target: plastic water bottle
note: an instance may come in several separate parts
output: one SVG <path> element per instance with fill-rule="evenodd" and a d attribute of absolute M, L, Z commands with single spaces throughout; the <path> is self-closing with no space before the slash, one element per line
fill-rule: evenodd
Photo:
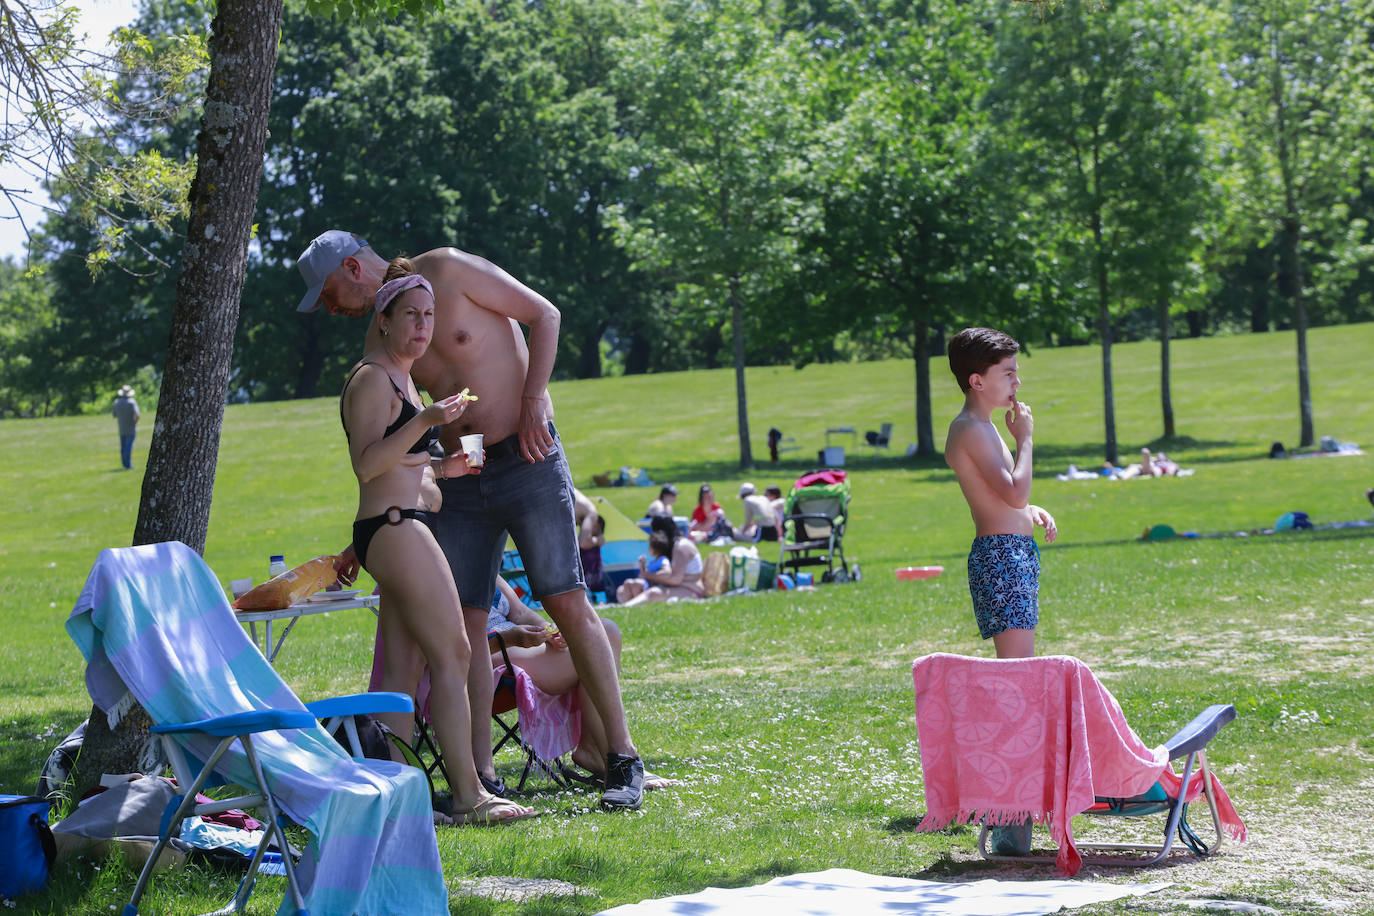
<path fill-rule="evenodd" d="M 269 577 L 275 577 L 289 571 L 282 555 L 271 555 L 269 565 Z"/>

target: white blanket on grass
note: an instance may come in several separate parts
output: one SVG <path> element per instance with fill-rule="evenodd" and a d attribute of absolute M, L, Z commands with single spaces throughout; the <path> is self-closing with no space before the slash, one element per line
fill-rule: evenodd
<path fill-rule="evenodd" d="M 778 878 L 758 886 L 732 889 L 709 888 L 694 894 L 663 898 L 614 907 L 599 916 L 844 916 L 877 912 L 889 916 L 1041 916 L 1069 908 L 1155 892 L 1170 885 L 1163 883 L 1143 885 L 1097 883 L 1076 880 L 1004 881 L 991 879 L 957 883 L 947 883 L 878 876 L 845 868 Z"/>

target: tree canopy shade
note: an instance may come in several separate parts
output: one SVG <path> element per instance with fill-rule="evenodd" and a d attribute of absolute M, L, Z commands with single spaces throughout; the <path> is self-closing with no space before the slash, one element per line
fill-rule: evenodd
<path fill-rule="evenodd" d="M 286 2 L 253 236 L 249 243 L 228 387 L 231 401 L 333 394 L 359 347 L 357 326 L 293 312 L 294 260 L 306 240 L 327 227 L 356 229 L 389 256 L 452 243 L 490 258 L 548 296 L 564 312 L 556 378 L 734 365 L 737 329 L 746 365 L 900 356 L 913 359 L 917 449 L 934 450 L 924 353 L 938 352 L 944 334 L 964 324 L 996 324 L 1031 345 L 1161 336 L 1161 363 L 1169 335 L 1292 326 L 1292 310 L 1276 291 L 1281 235 L 1244 178 L 1242 143 L 1234 68 L 1249 63 L 1233 13 L 1179 0 L 1054 6 L 877 0 L 860 4 L 657 2 L 631 5 L 612 0 L 458 0 L 423 19 L 334 20 L 309 15 L 302 0 Z M 0 410 L 65 412 L 95 409 L 97 395 L 141 372 L 155 389 L 166 356 L 187 217 L 156 225 L 123 199 L 82 220 L 84 194 L 72 176 L 53 191 L 68 213 L 47 220 L 37 261 L 51 321 L 12 324 L 19 349 L 53 354 L 39 387 L 0 403 Z M 1315 324 L 1374 318 L 1374 261 L 1367 250 L 1374 191 L 1356 178 L 1335 189 L 1301 236 L 1306 316 Z M 194 162 L 203 71 L 175 95 L 151 72 L 121 81 L 118 95 L 184 103 L 171 120 L 112 119 L 90 152 L 145 150 L 166 162 Z M 1080 115 L 1101 86 L 1101 177 L 1109 312 L 1103 325 L 1090 219 L 1080 209 L 1089 180 L 1061 139 L 1085 135 Z M 156 51 L 182 33 L 210 33 L 209 3 L 147 0 L 139 25 Z M 81 259 L 108 242 L 117 219 L 118 272 L 89 276 Z M 1349 78 L 1338 103 L 1357 125 L 1371 81 Z M 1110 65 L 1064 69 L 1074 41 L 1102 49 Z M 646 56 L 656 49 L 671 57 L 672 71 Z M 1071 71 L 1086 90 L 1076 96 L 1063 79 Z M 1169 433 L 1165 368 L 1160 391 Z M 6 377 L 34 386 L 35 372 Z M 1310 80 L 1333 79 L 1313 63 Z"/>
<path fill-rule="evenodd" d="M 1367 218 L 1352 218 L 1349 203 L 1367 183 L 1372 159 L 1368 125 L 1374 122 L 1374 52 L 1370 32 L 1374 3 L 1364 0 L 1312 4 L 1301 0 L 1235 0 L 1230 4 L 1229 59 L 1224 63 L 1231 134 L 1221 152 L 1235 169 L 1238 216 L 1246 220 L 1246 231 L 1263 240 L 1276 239 L 1279 253 L 1278 285 L 1291 305 L 1296 336 L 1301 447 L 1315 442 L 1306 340 L 1310 296 L 1331 296 L 1341 280 L 1349 281 L 1355 264 L 1369 262 L 1371 254 Z"/>
<path fill-rule="evenodd" d="M 815 254 L 807 280 L 825 304 L 812 309 L 837 327 L 867 322 L 887 339 L 902 341 L 914 365 L 917 454 L 936 454 L 931 410 L 929 360 L 939 329 L 964 321 L 1017 324 L 1018 269 L 1027 266 L 1014 237 L 1019 208 L 1006 206 L 1008 173 L 987 168 L 990 121 L 982 101 L 989 88 L 992 45 L 976 9 L 964 4 L 934 0 L 917 8 L 901 3 L 892 5 L 903 14 L 875 17 L 866 28 L 851 29 L 844 42 L 816 53 L 823 60 L 820 96 L 836 105 L 823 122 L 811 155 L 811 192 L 821 203 L 821 219 L 808 229 L 808 249 Z"/>
<path fill-rule="evenodd" d="M 1198 119 L 1205 115 L 1189 77 L 1191 46 L 1168 28 L 1160 0 L 1124 0 L 1102 9 L 1076 0 L 1067 0 L 1041 23 L 1024 22 L 1003 31 L 999 37 L 999 82 L 993 102 L 1024 142 L 1022 174 L 1064 226 L 1058 249 L 1075 275 L 1063 292 L 1084 304 L 1072 310 L 1096 314 L 1097 334 L 1101 347 L 1105 459 L 1118 462 L 1111 357 L 1115 318 L 1146 277 L 1155 290 L 1170 288 L 1173 280 L 1148 266 L 1157 244 L 1174 245 L 1177 234 L 1198 218 L 1193 207 L 1185 206 L 1160 223 L 1160 216 L 1178 194 L 1189 200 L 1198 182 Z M 1150 195 L 1162 195 L 1168 203 L 1155 207 Z"/>
<path fill-rule="evenodd" d="M 745 374 L 747 304 L 791 269 L 795 256 L 797 226 L 809 218 L 809 205 L 798 195 L 804 136 L 802 70 L 796 67 L 796 33 L 779 33 L 758 15 L 757 4 L 723 0 L 706 5 L 666 5 L 659 29 L 622 42 L 615 84 L 631 110 L 627 125 L 635 144 L 632 167 L 638 179 L 635 203 L 615 208 L 622 242 L 638 266 L 673 280 L 684 294 L 698 300 L 687 308 L 690 320 L 718 328 L 728 314 L 732 337 L 741 469 L 752 467 Z"/>

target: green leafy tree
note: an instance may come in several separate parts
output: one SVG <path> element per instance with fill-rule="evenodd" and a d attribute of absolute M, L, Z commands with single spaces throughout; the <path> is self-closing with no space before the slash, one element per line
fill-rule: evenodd
<path fill-rule="evenodd" d="M 1369 32 L 1374 6 L 1369 0 L 1314 4 L 1294 0 L 1238 0 L 1229 5 L 1231 43 L 1223 71 L 1231 89 L 1220 102 L 1230 113 L 1234 134 L 1221 150 L 1224 160 L 1234 167 L 1237 214 L 1250 231 L 1244 237 L 1263 245 L 1273 238 L 1278 248 L 1278 286 L 1290 304 L 1296 340 L 1301 447 L 1315 442 L 1306 336 L 1311 296 L 1334 298 L 1351 279 L 1359 263 L 1370 261 L 1367 221 L 1350 213 L 1372 166 L 1368 127 L 1374 120 L 1374 55 Z"/>
<path fill-rule="evenodd" d="M 1041 20 L 1006 18 L 1000 40 L 1001 67 L 994 101 L 1007 129 L 1024 138 L 1023 173 L 1062 227 L 1060 251 L 1068 278 L 1062 289 L 1085 315 L 1095 315 L 1096 332 L 1101 346 L 1105 458 L 1119 462 L 1111 362 L 1115 320 L 1153 258 L 1178 257 L 1176 247 L 1156 223 L 1165 217 L 1149 196 L 1195 193 L 1198 148 L 1196 116 L 1190 113 L 1196 91 L 1189 83 L 1189 46 L 1172 27 L 1168 7 L 1145 0 L 1129 0 L 1104 7 L 1066 0 Z M 1176 281 L 1166 273 L 1152 269 L 1150 281 L 1157 290 L 1170 290 Z M 1182 167 L 1177 176 L 1167 170 Z"/>
<path fill-rule="evenodd" d="M 46 360 L 34 357 L 44 352 L 38 342 L 57 319 L 51 300 L 51 285 L 43 276 L 26 276 L 25 270 L 8 258 L 0 261 L 0 418 L 47 416 L 54 412 L 55 395 L 46 377 Z"/>
<path fill-rule="evenodd" d="M 208 43 L 210 64 L 198 137 L 195 176 L 189 191 L 187 232 L 180 259 L 171 329 L 133 541 L 134 545 L 180 540 L 199 552 L 204 550 L 224 407 L 229 384 L 232 350 L 263 161 L 282 8 L 280 0 L 219 0 Z M 78 789 L 102 772 L 122 772 L 116 765 L 135 762 L 145 741 L 139 722 L 128 720 L 112 733 L 101 710 L 93 708 L 79 769 Z"/>
<path fill-rule="evenodd" d="M 963 318 L 988 323 L 1012 316 L 1015 301 L 1014 266 L 1025 261 L 1013 248 L 1017 209 L 1004 206 L 1009 195 L 1004 174 L 991 174 L 984 157 L 989 119 L 981 101 L 989 87 L 990 40 L 978 21 L 983 12 L 958 3 L 935 1 L 918 5 L 895 3 L 874 14 L 863 26 L 851 26 L 839 51 L 825 56 L 818 95 L 838 110 L 828 113 L 829 126 L 815 137 L 812 186 L 822 203 L 823 218 L 808 241 L 815 257 L 807 281 L 825 300 L 809 311 L 799 351 L 829 345 L 825 325 L 843 327 L 861 335 L 876 329 L 884 340 L 903 342 L 914 366 L 917 455 L 935 455 L 929 362 L 940 329 Z"/>
<path fill-rule="evenodd" d="M 615 88 L 631 110 L 626 120 L 637 146 L 631 167 L 638 177 L 638 196 L 615 209 L 622 241 L 638 267 L 676 284 L 682 301 L 699 303 L 684 310 L 684 319 L 718 332 L 728 314 L 736 387 L 740 468 L 752 467 L 745 379 L 747 309 L 752 301 L 774 289 L 795 260 L 797 226 L 811 217 L 807 203 L 798 197 L 801 140 L 805 135 L 800 103 L 804 96 L 794 34 L 780 34 L 768 23 L 769 9 L 733 0 L 714 0 L 705 4 L 670 4 L 661 9 L 662 27 L 622 43 Z"/>

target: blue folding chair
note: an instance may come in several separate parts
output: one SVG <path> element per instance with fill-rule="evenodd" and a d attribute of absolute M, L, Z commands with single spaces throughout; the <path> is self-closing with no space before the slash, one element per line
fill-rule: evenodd
<path fill-rule="evenodd" d="M 157 842 L 136 884 L 123 916 L 135 916 L 163 847 L 187 817 L 252 806 L 264 811 L 265 833 L 232 900 L 212 916 L 243 911 L 269 845 L 280 848 L 287 887 L 282 910 L 304 915 L 313 899 L 329 912 L 448 914 L 447 897 L 437 850 L 427 781 L 419 771 L 387 761 L 355 761 L 321 726 L 250 641 L 230 609 L 220 585 L 196 553 L 174 542 L 101 552 L 66 627 L 87 660 L 87 686 L 94 702 L 114 719 L 139 704 L 146 711 L 182 791 L 164 810 Z M 313 708 L 323 716 L 340 716 L 410 709 L 409 696 L 372 693 L 322 702 Z M 312 861 L 303 887 L 282 826 L 288 818 L 312 834 L 305 853 Z M 243 787 L 244 794 L 205 803 L 195 800 L 200 790 L 219 785 Z"/>

